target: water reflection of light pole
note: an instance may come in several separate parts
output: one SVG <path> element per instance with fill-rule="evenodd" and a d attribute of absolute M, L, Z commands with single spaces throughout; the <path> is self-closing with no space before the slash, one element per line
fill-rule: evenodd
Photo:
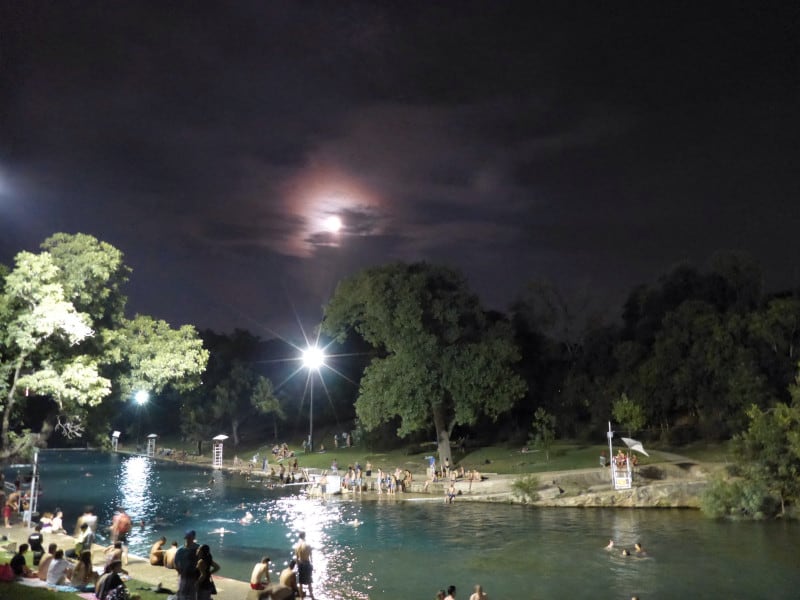
<path fill-rule="evenodd" d="M 320 367 L 324 365 L 325 356 L 324 351 L 316 346 L 306 348 L 302 354 L 303 365 L 308 371 L 308 380 L 310 396 L 309 409 L 309 433 L 307 445 L 309 452 L 313 451 L 313 389 L 314 385 L 313 376 L 314 372 L 318 372 Z"/>
<path fill-rule="evenodd" d="M 137 405 L 137 435 L 136 442 L 137 452 L 139 448 L 140 436 L 141 414 L 142 406 L 148 402 L 149 398 L 149 392 L 142 390 L 136 392 L 134 398 Z"/>

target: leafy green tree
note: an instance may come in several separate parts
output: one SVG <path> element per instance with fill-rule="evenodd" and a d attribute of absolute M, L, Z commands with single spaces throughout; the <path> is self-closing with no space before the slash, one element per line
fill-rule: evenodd
<path fill-rule="evenodd" d="M 533 429 L 530 442 L 536 447 L 545 451 L 546 462 L 549 462 L 549 451 L 555 439 L 556 429 L 556 418 L 541 407 L 536 410 L 534 416 L 533 425 Z"/>
<path fill-rule="evenodd" d="M 642 406 L 629 398 L 626 393 L 622 393 L 620 397 L 614 401 L 612 409 L 612 415 L 615 421 L 623 425 L 628 431 L 628 436 L 632 437 L 634 431 L 642 430 L 646 422 L 646 418 Z"/>
<path fill-rule="evenodd" d="M 455 426 L 473 424 L 482 412 L 494 418 L 506 411 L 525 393 L 525 384 L 510 368 L 519 358 L 508 322 L 490 320 L 460 274 L 448 268 L 421 263 L 397 263 L 366 270 L 340 283 L 326 309 L 322 329 L 342 342 L 352 328 L 379 353 L 365 369 L 356 403 L 357 416 L 368 431 L 399 416 L 398 436 L 404 437 L 413 432 L 435 429 L 440 459 L 451 459 L 450 438 Z"/>
<path fill-rule="evenodd" d="M 747 412 L 750 422 L 748 429 L 734 438 L 735 453 L 745 467 L 748 477 L 762 482 L 778 498 L 782 515 L 787 503 L 796 503 L 800 497 L 800 405 L 796 402 L 792 405 L 777 403 L 774 408 L 763 410 L 753 404 Z"/>
<path fill-rule="evenodd" d="M 286 416 L 281 404 L 280 400 L 275 394 L 271 380 L 259 375 L 251 392 L 250 399 L 251 405 L 261 414 L 273 416 L 273 431 L 274 435 L 273 440 L 277 442 L 278 436 L 278 420 L 284 420 Z"/>
<path fill-rule="evenodd" d="M 757 353 L 760 367 L 767 378 L 775 396 L 782 399 L 793 382 L 798 358 L 800 354 L 800 298 L 792 296 L 772 298 L 762 307 L 749 315 L 748 327 L 752 340 L 751 344 Z"/>
<path fill-rule="evenodd" d="M 186 439 L 195 443 L 197 448 L 196 452 L 198 456 L 202 455 L 203 443 L 219 433 L 218 419 L 215 414 L 203 400 L 204 396 L 201 390 L 196 389 L 183 396 L 180 412 L 180 429 L 182 434 Z"/>
<path fill-rule="evenodd" d="M 27 252 L 17 254 L 15 267 L 5 278 L 0 316 L 2 320 L 3 330 L 0 372 L 3 376 L 5 396 L 0 437 L 4 451 L 9 455 L 19 453 L 27 442 L 24 438 L 11 445 L 13 420 L 17 417 L 27 396 L 18 391 L 33 389 L 51 396 L 59 406 L 60 411 L 68 413 L 74 405 L 98 403 L 110 390 L 110 382 L 99 375 L 97 362 L 88 357 L 70 352 L 71 348 L 94 334 L 89 318 L 75 310 L 74 306 L 66 300 L 63 288 L 58 281 L 59 270 L 48 253 L 37 255 Z M 62 352 L 47 352 L 54 348 Z"/>
<path fill-rule="evenodd" d="M 3 277 L 0 292 L 0 385 L 3 395 L 0 457 L 16 455 L 33 443 L 45 443 L 55 427 L 68 437 L 82 435 L 87 419 L 97 412 L 92 410 L 106 400 L 121 399 L 134 385 L 155 393 L 167 386 L 191 387 L 205 366 L 207 356 L 192 327 L 186 326 L 175 332 L 165 323 L 144 317 L 127 320 L 122 316 L 125 300 L 120 291 L 130 271 L 122 262 L 122 254 L 111 246 L 86 235 L 57 234 L 43 243 L 44 251 L 38 254 L 22 251 L 16 256 L 14 268 Z M 29 402 L 34 400 L 50 402 L 51 410 L 36 435 L 22 435 Z"/>
<path fill-rule="evenodd" d="M 193 326 L 185 325 L 173 330 L 166 322 L 138 314 L 133 320 L 123 319 L 117 329 L 104 331 L 105 355 L 108 364 L 117 367 L 118 374 L 116 378 L 122 397 L 126 397 L 137 390 L 143 389 L 155 394 L 159 393 L 168 385 L 179 391 L 188 391 L 199 385 L 201 375 L 208 359 L 208 353 Z"/>

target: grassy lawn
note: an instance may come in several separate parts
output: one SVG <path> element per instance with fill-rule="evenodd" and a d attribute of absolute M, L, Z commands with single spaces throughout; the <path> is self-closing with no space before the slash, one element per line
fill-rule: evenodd
<path fill-rule="evenodd" d="M 565 442 L 558 442 L 549 449 L 549 460 L 544 451 L 531 448 L 530 452 L 522 453 L 519 447 L 491 446 L 472 450 L 462 453 L 454 449 L 453 458 L 455 465 L 462 465 L 467 469 L 475 468 L 482 472 L 504 474 L 522 474 L 549 471 L 593 468 L 599 466 L 599 457 L 602 451 L 608 452 L 608 446 L 604 444 L 591 445 Z M 401 449 L 377 453 L 358 447 L 329 450 L 324 453 L 297 454 L 300 467 L 328 469 L 335 458 L 340 469 L 358 461 L 363 467 L 367 461 L 371 462 L 374 470 L 381 469 L 407 468 L 415 472 L 424 472 L 427 465 L 426 456 L 436 455 L 436 449 L 432 444 L 430 450 L 414 453 Z M 659 451 L 647 449 L 651 457 L 638 455 L 640 466 L 666 460 Z M 252 456 L 253 452 L 239 454 L 240 458 Z M 704 450 L 708 456 L 712 456 L 712 449 Z M 270 454 L 270 465 L 276 465 Z"/>
<path fill-rule="evenodd" d="M 27 600 L 54 600 L 61 597 L 65 600 L 71 600 L 80 598 L 77 594 L 65 592 L 55 592 L 46 588 L 38 588 L 26 586 L 15 583 L 4 583 L 0 582 L 0 600 L 24 599 Z M 165 600 L 166 594 L 158 594 L 149 590 L 153 587 L 149 584 L 133 579 L 125 582 L 131 595 L 138 594 L 142 600 Z M 148 588 L 145 590 L 141 590 L 137 588 Z"/>
<path fill-rule="evenodd" d="M 465 454 L 453 448 L 453 458 L 455 465 L 462 465 L 467 469 L 474 468 L 486 473 L 518 474 L 590 468 L 598 467 L 601 452 L 608 452 L 607 443 L 584 444 L 568 441 L 558 441 L 549 450 L 549 460 L 544 451 L 531 447 L 530 452 L 522 453 L 519 446 L 510 447 L 498 445 L 475 449 L 468 449 Z M 382 469 L 408 468 L 414 472 L 424 472 L 427 465 L 426 456 L 436 455 L 436 448 L 433 443 L 424 451 L 410 453 L 406 447 L 383 452 L 374 452 L 362 447 L 338 448 L 326 447 L 326 452 L 304 454 L 298 445 L 290 444 L 290 449 L 294 450 L 300 467 L 328 469 L 335 458 L 340 469 L 357 461 L 364 467 L 367 461 L 372 462 L 373 470 Z M 729 443 L 697 443 L 689 446 L 668 450 L 701 462 L 730 462 Z M 224 449 L 225 465 L 232 466 L 234 453 L 241 459 L 242 469 L 247 469 L 249 460 L 255 453 L 260 454 L 257 469 L 261 469 L 261 460 L 267 454 L 271 466 L 277 469 L 278 465 L 271 455 L 271 445 L 255 445 L 243 443 L 235 450 L 230 442 Z M 650 456 L 637 455 L 640 466 L 670 460 L 661 452 L 645 445 Z M 194 446 L 183 445 L 166 440 L 159 440 L 159 445 L 189 451 L 194 450 Z M 205 444 L 203 457 L 189 458 L 207 465 L 211 459 L 211 444 Z M 619 448 L 619 444 L 615 444 L 615 450 Z"/>
<path fill-rule="evenodd" d="M 675 450 L 676 453 L 686 456 L 700 462 L 709 462 L 724 463 L 734 461 L 730 442 L 697 442 Z"/>

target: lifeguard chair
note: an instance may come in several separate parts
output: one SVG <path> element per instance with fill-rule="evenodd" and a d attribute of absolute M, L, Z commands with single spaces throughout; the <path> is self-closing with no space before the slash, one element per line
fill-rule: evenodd
<path fill-rule="evenodd" d="M 147 439 L 146 456 L 153 458 L 155 454 L 155 449 L 157 437 L 157 434 L 148 434 Z"/>
<path fill-rule="evenodd" d="M 118 450 L 118 445 L 121 432 L 116 430 L 112 432 L 111 437 L 112 452 L 117 452 Z"/>
<path fill-rule="evenodd" d="M 213 437 L 212 464 L 213 468 L 221 468 L 223 463 L 223 443 L 229 436 L 222 434 Z"/>
<path fill-rule="evenodd" d="M 624 490 L 632 488 L 633 478 L 632 458 L 629 450 L 633 450 L 649 456 L 643 447 L 642 443 L 631 438 L 620 438 L 625 444 L 628 449 L 627 453 L 620 450 L 616 455 L 614 455 L 612 441 L 614 434 L 609 421 L 609 428 L 607 433 L 612 484 L 615 490 Z"/>

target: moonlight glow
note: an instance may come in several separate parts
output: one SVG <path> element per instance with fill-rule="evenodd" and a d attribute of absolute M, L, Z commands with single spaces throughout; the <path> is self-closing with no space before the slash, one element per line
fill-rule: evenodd
<path fill-rule="evenodd" d="M 324 226 L 326 230 L 332 233 L 338 233 L 342 226 L 342 221 L 338 216 L 332 215 L 325 219 Z"/>

